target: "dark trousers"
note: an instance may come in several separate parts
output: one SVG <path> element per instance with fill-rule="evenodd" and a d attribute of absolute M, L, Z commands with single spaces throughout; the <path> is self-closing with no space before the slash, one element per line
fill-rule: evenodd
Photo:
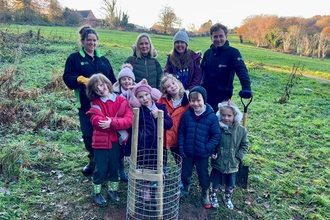
<path fill-rule="evenodd" d="M 88 155 L 89 158 L 93 158 L 94 154 L 93 152 L 92 143 L 93 127 L 90 121 L 90 116 L 86 114 L 86 111 L 79 109 L 78 115 L 79 115 L 80 126 L 85 147 L 89 154 Z"/>
<path fill-rule="evenodd" d="M 94 184 L 101 184 L 107 179 L 112 182 L 118 182 L 118 176 L 119 164 L 120 160 L 121 146 L 117 143 L 112 143 L 112 148 L 110 149 L 94 149 L 94 154 L 95 168 L 93 174 L 93 180 Z"/>
<path fill-rule="evenodd" d="M 219 185 L 225 185 L 226 189 L 230 189 L 231 190 L 234 188 L 236 180 L 236 176 L 237 172 L 228 174 L 220 172 L 220 171 L 216 169 L 212 169 L 211 173 L 211 177 L 210 177 L 212 184 L 212 188 L 216 188 L 215 189 L 219 188 Z"/>
<path fill-rule="evenodd" d="M 199 183 L 203 191 L 209 189 L 210 185 L 209 171 L 208 170 L 209 164 L 209 160 L 208 158 L 198 159 L 188 158 L 188 157 L 183 159 L 181 180 L 184 186 L 190 185 L 192 181 L 191 179 L 194 166 L 196 166 L 197 176 L 198 174 Z"/>
<path fill-rule="evenodd" d="M 216 94 L 216 93 L 211 91 L 207 91 L 207 102 L 213 109 L 215 113 L 218 111 L 218 104 L 224 101 L 226 101 L 232 97 L 232 93 L 222 93 Z"/>

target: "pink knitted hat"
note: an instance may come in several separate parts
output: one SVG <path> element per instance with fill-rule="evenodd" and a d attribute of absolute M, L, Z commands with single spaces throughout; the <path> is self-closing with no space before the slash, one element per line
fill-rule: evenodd
<path fill-rule="evenodd" d="M 118 80 L 119 82 L 120 78 L 125 77 L 129 77 L 133 79 L 133 81 L 135 81 L 135 77 L 133 71 L 132 72 L 133 68 L 132 65 L 128 63 L 125 64 L 124 65 L 123 63 L 122 68 L 118 75 Z"/>
<path fill-rule="evenodd" d="M 148 84 L 146 79 L 142 79 L 139 83 L 137 83 L 133 89 L 131 91 L 131 96 L 129 100 L 129 103 L 132 108 L 139 107 L 141 106 L 141 104 L 137 98 L 136 95 L 140 92 L 142 91 L 150 93 L 152 100 L 156 101 L 161 97 L 161 93 L 158 89 L 150 87 Z"/>

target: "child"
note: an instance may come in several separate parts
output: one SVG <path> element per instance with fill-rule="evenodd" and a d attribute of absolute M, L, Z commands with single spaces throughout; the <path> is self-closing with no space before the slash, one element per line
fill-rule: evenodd
<path fill-rule="evenodd" d="M 175 77 L 171 74 L 167 74 L 162 78 L 160 88 L 161 88 L 162 96 L 157 102 L 165 104 L 167 111 L 171 117 L 173 122 L 173 127 L 170 129 L 165 131 L 165 136 L 164 140 L 166 149 L 171 149 L 172 153 L 180 154 L 177 146 L 178 136 L 178 131 L 181 118 L 183 114 L 189 107 L 189 102 L 182 83 Z"/>
<path fill-rule="evenodd" d="M 233 205 L 231 199 L 236 179 L 235 180 L 239 165 L 243 160 L 248 148 L 248 142 L 246 129 L 239 124 L 242 118 L 242 114 L 235 104 L 230 101 L 219 103 L 219 110 L 216 114 L 219 120 L 221 131 L 221 140 L 215 152 L 212 156 L 211 164 L 212 168 L 211 174 L 212 190 L 210 197 L 212 207 L 216 208 L 219 207 L 217 196 L 220 184 L 225 186 L 225 192 L 223 198 L 224 203 L 227 208 L 233 209 Z"/>
<path fill-rule="evenodd" d="M 196 166 L 199 182 L 202 189 L 202 201 L 204 208 L 211 209 L 211 204 L 209 198 L 209 191 L 210 183 L 208 167 L 209 158 L 220 140 L 220 128 L 215 114 L 211 106 L 206 103 L 206 92 L 204 88 L 200 86 L 196 86 L 190 90 L 189 96 L 190 106 L 188 110 L 182 116 L 179 128 L 178 145 L 180 154 L 183 158 L 182 171 L 181 179 L 183 184 L 183 188 L 181 192 L 181 196 L 184 197 L 188 195 L 190 184 L 191 186 L 191 179 L 193 167 Z"/>
<path fill-rule="evenodd" d="M 87 87 L 87 95 L 91 102 L 91 108 L 87 113 L 91 118 L 91 123 L 94 128 L 93 132 L 92 145 L 94 152 L 95 168 L 93 174 L 92 192 L 93 200 L 97 205 L 103 207 L 107 206 L 107 202 L 100 193 L 101 191 L 101 186 L 107 179 L 109 182 L 109 190 L 108 195 L 111 200 L 118 202 L 119 200 L 117 193 L 118 189 L 118 173 L 121 149 L 118 138 L 117 132 L 121 130 L 127 129 L 132 126 L 133 114 L 126 99 L 115 94 L 111 82 L 102 74 L 94 74 L 89 80 Z"/>
<path fill-rule="evenodd" d="M 118 75 L 118 81 L 112 85 L 115 93 L 124 97 L 128 100 L 129 100 L 130 96 L 130 92 L 129 88 L 134 85 L 135 85 L 135 78 L 132 65 L 128 63 L 122 65 L 122 68 Z M 125 148 L 122 148 L 122 152 L 121 156 L 119 169 L 120 179 L 124 182 L 128 182 L 128 178 L 125 172 L 124 159 L 124 152 Z M 130 141 L 129 139 L 127 144 L 130 145 Z M 131 134 L 131 129 L 129 129 L 129 133 Z"/>
<path fill-rule="evenodd" d="M 147 82 L 146 79 L 142 79 L 142 81 L 136 84 L 134 88 L 132 89 L 132 93 L 129 102 L 132 108 L 139 108 L 139 116 L 138 139 L 138 150 L 137 161 L 139 168 L 153 169 L 157 169 L 157 124 L 158 110 L 162 110 L 164 113 L 164 129 L 166 130 L 170 129 L 173 125 L 172 119 L 167 112 L 165 105 L 157 102 L 161 95 L 160 91 L 158 89 L 150 87 Z M 149 182 L 146 182 L 143 190 L 145 195 L 143 196 L 145 201 L 150 201 L 150 187 Z M 125 156 L 130 156 L 130 149 L 126 148 L 125 152 Z"/>

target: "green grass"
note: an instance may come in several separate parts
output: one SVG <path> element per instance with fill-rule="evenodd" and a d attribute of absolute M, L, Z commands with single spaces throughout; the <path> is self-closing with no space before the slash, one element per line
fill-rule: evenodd
<path fill-rule="evenodd" d="M 232 212 L 222 206 L 217 210 L 213 209 L 207 212 L 202 208 L 200 201 L 200 192 L 195 174 L 191 193 L 188 200 L 180 202 L 180 217 L 194 209 L 211 219 L 330 219 L 330 165 L 330 109 L 330 84 L 316 79 L 305 77 L 293 88 L 289 102 L 285 104 L 275 103 L 283 94 L 288 74 L 294 64 L 303 63 L 307 73 L 329 79 L 330 73 L 330 60 L 321 60 L 282 54 L 244 44 L 238 44 L 237 37 L 233 35 L 229 37 L 231 45 L 239 48 L 246 61 L 251 65 L 250 74 L 254 98 L 248 110 L 247 128 L 250 143 L 249 151 L 244 163 L 250 166 L 249 183 L 248 189 L 235 188 L 233 201 L 235 208 Z M 81 137 L 72 91 L 63 89 L 44 92 L 36 98 L 23 100 L 19 99 L 14 101 L 17 112 L 6 112 L 8 120 L 14 117 L 15 121 L 8 129 L 1 128 L 0 145 L 0 159 L 4 175 L 0 175 L 0 219 L 112 219 L 117 210 L 124 209 L 126 204 L 127 187 L 126 183 L 120 183 L 120 195 L 122 202 L 118 204 L 111 204 L 108 209 L 101 209 L 92 205 L 90 193 L 92 182 L 81 175 L 80 170 L 87 160 Z M 41 89 L 53 79 L 62 75 L 65 61 L 68 55 L 77 50 L 77 28 L 49 27 L 34 27 L 18 26 L 12 29 L 23 33 L 24 28 L 41 29 L 41 35 L 51 39 L 24 45 L 22 54 L 17 64 L 16 81 L 24 80 L 22 87 L 27 91 L 33 88 Z M 126 57 L 132 54 L 130 46 L 134 43 L 138 33 L 104 30 L 98 30 L 100 37 L 100 51 L 110 59 L 117 74 Z M 159 53 L 159 62 L 164 66 L 167 54 L 172 48 L 173 38 L 169 36 L 150 35 Z M 190 38 L 191 49 L 205 51 L 210 45 L 210 37 Z M 240 86 L 236 77 L 233 101 L 242 108 L 238 94 Z M 32 129 L 47 116 L 51 109 L 55 113 L 37 130 Z M 5 68 L 13 64 L 3 62 L 0 71 L 0 77 Z M 270 68 L 253 67 L 260 64 Z"/>

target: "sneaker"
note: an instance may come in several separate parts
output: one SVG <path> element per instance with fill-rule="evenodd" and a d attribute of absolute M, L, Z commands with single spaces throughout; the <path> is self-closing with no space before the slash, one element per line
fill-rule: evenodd
<path fill-rule="evenodd" d="M 218 208 L 219 206 L 218 200 L 217 197 L 217 193 L 218 192 L 214 191 L 210 194 L 210 201 L 213 208 Z"/>
<path fill-rule="evenodd" d="M 234 207 L 231 201 L 231 194 L 224 194 L 223 199 L 224 203 L 227 208 L 232 210 Z"/>

